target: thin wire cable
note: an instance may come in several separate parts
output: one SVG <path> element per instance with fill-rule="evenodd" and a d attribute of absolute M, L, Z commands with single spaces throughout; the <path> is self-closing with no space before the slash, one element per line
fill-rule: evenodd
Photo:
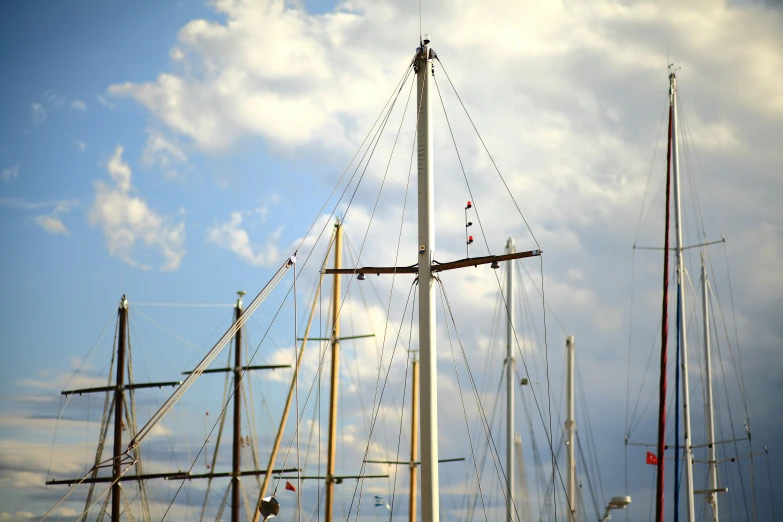
<path fill-rule="evenodd" d="M 383 397 L 391 370 L 397 347 L 399 343 L 400 329 L 395 340 L 386 374 L 378 397 L 378 386 L 380 382 L 380 375 L 382 368 L 383 359 L 380 360 L 379 367 L 378 378 L 376 382 L 376 398 L 373 402 L 373 407 L 374 413 L 370 427 L 370 431 L 368 435 L 368 440 L 363 455 L 360 475 L 363 475 L 366 468 L 366 462 L 374 430 L 381 407 Z M 361 505 L 361 494 L 363 491 L 364 480 L 361 479 L 357 481 L 346 518 L 347 521 L 350 518 L 354 502 L 358 491 L 359 491 L 359 502 L 357 508 L 357 521 Z M 412 292 L 416 284 L 416 280 L 411 284 L 402 317 L 405 316 Z M 389 314 L 387 312 L 387 324 Z"/>
<path fill-rule="evenodd" d="M 404 408 L 407 389 L 407 383 L 410 360 L 412 356 L 409 349 L 408 357 L 406 359 L 405 377 L 403 383 L 403 394 L 401 404 L 400 420 L 399 427 L 396 453 L 395 458 L 395 462 L 399 462 L 399 456 L 402 437 L 402 431 L 404 416 Z M 400 465 L 395 465 L 395 469 L 391 499 L 391 505 L 389 511 L 389 520 L 391 522 L 395 503 L 397 478 Z M 414 295 L 411 311 L 411 317 L 409 333 L 409 340 L 408 347 L 410 343 L 412 337 L 413 321 L 415 314 L 415 309 L 416 299 Z M 409 495 L 415 495 L 416 491 L 410 491 Z M 413 397 L 414 402 L 417 399 Z"/>
<path fill-rule="evenodd" d="M 416 141 L 414 139 L 412 143 L 411 154 L 409 162 L 409 166 L 408 179 L 405 192 L 395 255 L 394 267 L 398 265 L 402 233 L 407 206 L 407 200 L 409 191 L 411 174 Z M 392 281 L 386 313 L 386 318 L 383 335 L 378 374 L 376 381 L 375 397 L 377 398 L 378 386 L 388 330 L 390 313 L 393 293 L 396 282 L 397 273 L 396 269 L 392 275 Z M 423 90 L 425 83 L 422 83 L 422 88 L 417 97 L 417 110 L 416 127 L 417 129 L 421 113 L 421 102 Z M 361 497 L 360 495 L 357 511 L 357 521 L 361 504 Z M 351 505 L 348 515 L 350 514 L 354 501 L 352 497 Z M 364 471 L 366 464 L 363 462 L 361 469 Z M 361 482 L 361 491 L 363 491 L 363 479 Z M 374 397 L 373 408 L 377 405 Z M 377 408 L 380 409 L 380 401 Z M 353 495 L 356 496 L 356 488 Z M 418 135 L 414 133 L 414 138 Z M 369 448 L 369 439 L 367 448 Z M 397 339 L 400 333 L 398 332 Z"/>
<path fill-rule="evenodd" d="M 295 433 L 297 452 L 297 505 L 297 520 L 301 522 L 301 467 L 300 456 L 301 454 L 300 447 L 299 412 L 299 391 L 298 380 L 295 375 L 295 414 L 297 418 Z M 296 268 L 294 265 L 293 284 L 294 324 L 293 332 L 294 334 L 293 339 L 294 355 L 296 361 L 297 355 L 297 306 L 296 277 Z M 301 349 L 304 350 L 304 345 Z"/>
<path fill-rule="evenodd" d="M 440 59 L 438 59 L 449 82 L 462 107 L 465 112 L 499 176 L 510 196 L 537 247 L 540 251 L 540 245 L 502 175 L 472 119 Z M 544 292 L 543 259 L 541 259 L 541 288 L 544 325 L 545 356 L 547 372 L 547 389 L 549 413 L 549 433 L 552 433 L 551 410 L 551 389 L 549 377 L 548 350 L 546 315 L 546 303 Z M 479 212 L 458 151 L 457 152 L 458 159 L 474 206 L 481 231 L 488 251 L 489 247 L 480 217 Z M 457 148 L 456 141 L 446 111 L 445 104 L 440 93 L 436 78 L 435 80 L 436 90 L 441 101 L 446 119 L 455 147 Z M 516 339 L 519 353 L 525 365 L 518 339 Z M 502 294 L 499 278 L 497 282 Z M 551 437 L 547 437 L 551 447 Z M 556 506 L 555 508 L 555 518 L 557 518 Z M 496 280 L 499 277 L 495 273 Z M 553 463 L 553 468 L 557 467 Z M 506 310 L 508 306 L 506 302 Z"/>
<path fill-rule="evenodd" d="M 230 340 L 239 328 L 243 325 L 247 318 L 258 306 L 258 295 L 244 312 L 232 325 L 223 337 Z M 249 367 L 257 353 L 270 331 L 287 300 L 294 286 L 293 282 L 282 301 L 257 347 L 253 354 L 248 362 Z M 201 446 L 188 471 L 188 475 L 192 470 L 201 454 L 204 450 L 218 422 L 217 420 L 213 425 L 207 438 Z M 243 378 L 248 369 L 244 369 L 241 374 L 237 385 L 233 387 L 228 399 L 224 404 L 221 410 L 221 415 L 224 415 L 226 410 Z M 188 477 L 184 477 L 167 508 L 161 520 L 165 519 L 173 504 Z M 282 277 L 280 269 L 274 278 L 273 276 L 272 282 L 278 276 Z M 265 292 L 263 289 L 259 295 Z M 200 363 L 199 367 L 203 366 Z"/>
<path fill-rule="evenodd" d="M 448 317 L 446 314 L 446 303 L 444 299 L 444 293 L 442 283 L 439 286 L 441 290 L 440 294 L 444 316 L 447 326 L 447 332 L 451 349 L 454 368 L 456 378 L 466 426 L 473 464 L 475 470 L 478 489 L 478 494 L 480 498 L 485 521 L 489 521 L 486 509 L 486 504 L 481 485 L 481 480 L 476 458 L 474 445 L 472 439 L 469 423 L 467 419 L 467 414 L 459 373 L 456 362 L 456 354 L 455 356 L 450 330 L 448 323 Z"/>
<path fill-rule="evenodd" d="M 773 488 L 773 483 L 771 475 L 771 471 L 769 463 L 769 452 L 766 445 L 764 445 L 764 450 L 766 457 L 767 468 L 768 474 L 768 483 L 770 494 L 770 501 L 771 509 L 773 520 L 773 522 L 776 522 L 774 495 L 772 494 Z"/>
<path fill-rule="evenodd" d="M 503 469 L 497 445 L 492 434 L 491 428 L 486 417 L 486 413 L 481 402 L 480 395 L 477 387 L 470 367 L 465 349 L 460 337 L 456 322 L 445 287 L 441 281 L 437 279 L 442 293 L 444 304 L 444 309 L 448 310 L 449 316 L 454 327 L 456 337 L 472 388 L 488 442 L 490 442 L 493 451 L 492 455 L 499 481 L 504 484 L 506 480 L 506 470 Z M 502 490 L 505 503 L 508 505 L 509 501 L 504 487 Z M 519 514 L 514 504 L 513 507 L 516 515 L 519 519 Z M 507 470 L 511 472 L 514 470 Z"/>
<path fill-rule="evenodd" d="M 441 65 L 446 76 L 450 84 L 473 128 L 480 140 L 503 184 L 522 218 L 529 233 L 539 249 L 540 249 L 540 245 L 519 206 L 511 191 L 501 173 L 494 159 L 490 153 L 473 120 L 470 116 L 450 77 L 440 58 L 438 57 L 438 61 Z"/>

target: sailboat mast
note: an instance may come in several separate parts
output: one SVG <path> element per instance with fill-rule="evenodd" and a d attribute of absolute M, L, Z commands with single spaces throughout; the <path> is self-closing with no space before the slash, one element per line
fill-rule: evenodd
<path fill-rule="evenodd" d="M 575 451 L 575 417 L 574 374 L 575 352 L 574 336 L 568 336 L 566 339 L 567 357 L 567 388 L 566 392 L 567 410 L 566 430 L 567 444 L 567 492 L 568 496 L 567 500 L 571 513 L 570 520 L 575 521 L 577 517 L 576 476 Z"/>
<path fill-rule="evenodd" d="M 417 488 L 417 473 L 419 421 L 418 417 L 419 413 L 419 362 L 415 351 L 413 352 L 412 371 L 412 394 L 411 417 L 411 455 L 410 459 L 409 510 L 409 522 L 416 522 Z"/>
<path fill-rule="evenodd" d="M 507 522 L 513 522 L 514 500 L 514 399 L 514 386 L 515 382 L 514 373 L 513 341 L 514 335 L 514 302 L 513 298 L 514 270 L 514 261 L 510 259 L 507 263 L 506 296 L 506 302 L 508 315 L 506 337 L 506 391 L 507 399 L 506 404 L 507 408 L 506 421 L 506 442 L 507 446 L 506 461 L 506 468 L 507 507 L 506 518 Z M 515 245 L 512 237 L 508 237 L 505 253 L 510 254 L 515 252 Z"/>
<path fill-rule="evenodd" d="M 340 308 L 341 276 L 339 272 L 334 274 L 333 285 L 332 308 L 333 327 L 332 332 L 332 348 L 330 386 L 329 419 L 329 429 L 327 463 L 325 506 L 325 522 L 333 521 L 334 494 L 337 427 L 337 412 L 339 365 L 340 333 Z M 338 221 L 335 226 L 334 259 L 334 266 L 337 271 L 341 268 L 342 255 L 342 224 Z"/>
<path fill-rule="evenodd" d="M 670 219 L 671 169 L 672 137 L 673 111 L 673 89 L 670 78 L 669 99 L 669 113 L 667 151 L 666 189 L 663 279 L 660 370 L 657 448 L 656 505 L 655 522 L 664 522 L 664 505 L 665 460 L 664 456 L 665 446 L 665 433 L 667 386 L 668 347 L 668 313 L 669 279 Z"/>
<path fill-rule="evenodd" d="M 709 315 L 708 307 L 709 295 L 709 286 L 703 252 L 701 258 L 702 304 L 704 335 L 705 363 L 706 374 L 705 379 L 708 458 L 709 493 L 707 493 L 707 502 L 711 505 L 713 514 L 713 521 L 718 522 L 719 516 L 717 492 L 717 465 L 715 447 L 713 405 L 713 395 L 711 365 Z"/>
<path fill-rule="evenodd" d="M 240 327 L 236 332 L 235 339 L 234 378 L 233 417 L 232 472 L 232 489 L 231 522 L 239 522 L 240 514 L 240 491 L 241 457 L 241 397 L 242 361 L 241 357 L 242 331 Z M 241 291 L 235 305 L 235 322 L 239 321 L 242 311 L 242 297 L 245 292 Z"/>
<path fill-rule="evenodd" d="M 437 378 L 435 324 L 435 284 L 432 274 L 432 267 L 434 247 L 434 206 L 431 101 L 431 85 L 434 68 L 428 35 L 424 35 L 416 58 L 417 90 L 417 99 L 419 110 L 417 129 L 418 177 L 418 232 L 419 246 L 418 269 L 419 305 L 419 339 L 421 382 L 421 424 L 422 516 L 423 522 L 439 522 L 438 436 L 437 403 Z"/>
<path fill-rule="evenodd" d="M 685 287 L 684 282 L 685 276 L 682 235 L 681 200 L 679 169 L 677 113 L 677 89 L 675 73 L 670 72 L 670 83 L 672 114 L 672 172 L 673 176 L 675 227 L 676 231 L 675 244 L 677 275 L 677 296 L 679 301 L 678 332 L 681 351 L 681 358 L 680 362 L 682 371 L 682 391 L 684 422 L 684 454 L 686 482 L 688 522 L 695 522 L 693 475 L 693 458 L 692 454 L 688 368 L 687 333 L 686 318 Z"/>
<path fill-rule="evenodd" d="M 114 459 L 112 477 L 113 482 L 112 489 L 112 522 L 120 522 L 121 498 L 122 487 L 120 483 L 120 478 L 122 473 L 121 456 L 124 451 L 122 444 L 124 392 L 124 382 L 127 328 L 128 303 L 125 295 L 123 294 L 118 311 L 119 317 L 118 348 L 116 374 L 116 385 L 114 397 L 114 438 L 113 453 Z"/>

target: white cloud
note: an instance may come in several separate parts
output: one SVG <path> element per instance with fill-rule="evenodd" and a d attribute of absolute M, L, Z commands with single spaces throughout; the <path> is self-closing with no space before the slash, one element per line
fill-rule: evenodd
<path fill-rule="evenodd" d="M 425 3 L 424 19 L 438 29 L 433 43 L 539 240 L 545 253 L 547 300 L 567 328 L 578 333 L 583 375 L 624 375 L 624 344 L 630 249 L 659 122 L 666 103 L 666 41 L 683 69 L 680 74 L 681 112 L 691 125 L 693 145 L 707 155 L 682 155 L 682 172 L 697 178 L 701 169 L 708 173 L 712 202 L 721 212 L 727 237 L 742 238 L 734 285 L 739 309 L 780 310 L 778 267 L 783 237 L 773 223 L 783 222 L 777 198 L 781 192 L 779 130 L 783 114 L 783 43 L 779 12 L 718 1 L 623 3 L 604 1 L 497 3 L 493 6 L 437 1 Z M 215 3 L 224 22 L 193 20 L 180 31 L 176 67 L 148 83 L 114 85 L 107 92 L 133 97 L 172 130 L 189 137 L 204 150 L 225 150 L 249 135 L 290 147 L 322 147 L 343 152 L 360 141 L 414 49 L 398 36 L 418 34 L 418 19 L 409 16 L 410 3 L 358 1 L 320 16 L 280 1 Z M 515 235 L 518 247 L 534 247 L 514 207 L 466 122 L 438 63 L 435 74 L 454 125 L 465 123 L 471 133 L 454 129 L 491 248 L 497 253 L 509 233 Z M 467 195 L 446 127 L 438 125 L 434 136 L 437 155 L 438 260 L 464 258 L 462 203 Z M 468 325 L 489 325 L 497 286 L 492 271 L 479 269 L 442 274 L 454 295 L 455 314 L 470 346 L 486 346 L 488 333 Z M 233 251 L 249 263 L 260 264 L 272 249 L 251 241 L 250 213 L 236 213 L 208 230 L 207 240 Z M 360 264 L 389 264 L 399 225 L 399 208 L 380 207 Z M 587 392 L 600 395 L 601 432 L 618 422 L 607 413 L 624 394 L 622 377 Z M 371 202 L 360 192 L 346 221 L 347 232 L 364 233 Z M 776 316 L 766 324 L 753 323 L 748 352 L 752 354 L 767 335 L 773 347 L 780 334 Z M 416 262 L 415 225 L 405 225 L 400 266 Z M 659 292 L 658 256 L 654 269 L 641 260 L 636 266 Z M 527 285 L 533 314 L 541 305 L 533 286 Z M 657 318 L 658 302 L 635 313 Z M 521 332 L 535 349 L 544 343 L 529 331 Z M 634 358 L 630 382 L 641 381 L 641 370 Z M 558 333 L 550 333 L 550 350 L 562 349 Z M 661 184 L 660 146 L 653 181 Z M 322 228 L 319 223 L 304 244 L 309 248 Z M 542 373 L 532 368 L 531 381 L 546 384 Z M 656 232 L 648 244 L 658 244 L 660 225 L 653 214 Z M 389 285 L 387 278 L 370 278 L 365 284 Z M 537 260 L 527 264 L 538 285 Z M 479 239 L 472 249 L 479 256 L 483 247 Z M 780 368 L 770 357 L 766 370 Z M 437 100 L 434 118 L 443 118 Z"/>
<path fill-rule="evenodd" d="M 75 200 L 71 201 L 64 201 L 57 203 L 50 214 L 37 215 L 34 219 L 35 223 L 48 232 L 53 234 L 68 235 L 71 233 L 60 218 L 64 214 L 70 211 L 71 207 L 79 203 Z"/>
<path fill-rule="evenodd" d="M 186 171 L 188 166 L 188 158 L 184 151 L 176 144 L 169 140 L 158 130 L 148 130 L 148 138 L 143 152 L 142 159 L 143 164 L 148 166 L 155 165 L 161 170 L 165 172 L 166 177 L 173 179 L 181 178 L 184 173 L 176 170 L 181 167 Z"/>
<path fill-rule="evenodd" d="M 15 522 L 28 521 L 37 518 L 33 513 L 25 511 L 19 511 L 12 514 L 4 510 L 0 515 L 0 520 L 4 521 Z"/>
<path fill-rule="evenodd" d="M 207 229 L 207 241 L 232 251 L 245 261 L 255 266 L 269 266 L 277 262 L 280 258 L 277 243 L 282 232 L 282 226 L 269 234 L 264 245 L 256 246 L 251 242 L 249 234 L 242 226 L 244 217 L 252 214 L 252 212 L 233 212 L 227 221 L 212 226 Z"/>
<path fill-rule="evenodd" d="M 71 102 L 70 107 L 73 109 L 82 110 L 86 110 L 87 108 L 86 103 L 80 100 L 76 99 Z"/>
<path fill-rule="evenodd" d="M 111 102 L 107 100 L 104 96 L 100 95 L 97 95 L 97 99 L 99 103 L 103 106 L 113 110 L 114 108 L 115 110 L 115 105 Z"/>
<path fill-rule="evenodd" d="M 39 215 L 41 216 L 36 216 L 35 221 L 39 226 L 48 232 L 55 234 L 69 235 L 69 231 L 62 221 L 57 217 L 49 215 Z"/>
<path fill-rule="evenodd" d="M 149 264 L 139 260 L 138 251 L 143 248 L 158 250 L 163 259 L 162 270 L 177 270 L 184 254 L 185 222 L 176 223 L 152 210 L 142 198 L 134 195 L 135 191 L 131 182 L 132 173 L 128 164 L 122 159 L 123 147 L 118 145 L 107 164 L 107 170 L 113 183 L 98 181 L 94 184 L 96 193 L 95 200 L 89 214 L 89 222 L 94 226 L 100 227 L 106 239 L 106 244 L 110 254 L 133 266 L 145 269 L 149 268 Z"/>
<path fill-rule="evenodd" d="M 41 124 L 46 120 L 47 116 L 47 111 L 41 104 L 35 103 L 31 103 L 31 112 L 34 124 Z"/>
<path fill-rule="evenodd" d="M 87 146 L 86 142 L 79 140 L 74 140 L 74 142 L 73 143 L 79 148 L 80 152 L 84 152 L 86 150 Z"/>
<path fill-rule="evenodd" d="M 38 202 L 32 202 L 17 198 L 0 198 L 0 207 L 26 211 L 34 211 L 46 209 L 52 209 L 48 214 L 39 214 L 33 218 L 34 223 L 49 233 L 65 235 L 69 235 L 69 231 L 65 224 L 62 222 L 61 217 L 70 211 L 72 207 L 78 204 L 77 200 L 46 201 Z"/>
<path fill-rule="evenodd" d="M 170 58 L 175 61 L 182 61 L 185 57 L 185 56 L 182 50 L 176 47 L 173 47 L 170 53 Z"/>
<path fill-rule="evenodd" d="M 14 165 L 4 169 L 0 173 L 0 177 L 7 183 L 14 179 L 18 178 L 19 170 L 19 165 Z"/>
<path fill-rule="evenodd" d="M 50 89 L 45 91 L 43 95 L 44 100 L 49 104 L 58 107 L 63 107 L 68 99 L 62 96 L 57 94 L 54 90 Z"/>

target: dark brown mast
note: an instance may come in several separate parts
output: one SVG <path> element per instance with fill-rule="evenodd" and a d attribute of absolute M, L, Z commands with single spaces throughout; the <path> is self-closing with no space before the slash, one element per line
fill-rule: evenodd
<path fill-rule="evenodd" d="M 664 522 L 664 463 L 666 408 L 667 370 L 668 321 L 669 256 L 670 240 L 670 210 L 671 176 L 672 132 L 673 112 L 673 95 L 670 88 L 669 123 L 668 128 L 667 157 L 666 192 L 663 285 L 662 314 L 662 321 L 661 330 L 662 340 L 660 370 L 659 403 L 657 448 L 656 506 L 656 522 Z"/>
<path fill-rule="evenodd" d="M 90 484 L 111 482 L 111 501 L 112 505 L 111 518 L 112 522 L 119 521 L 121 513 L 122 491 L 121 482 L 128 480 L 145 480 L 149 478 L 161 478 L 183 474 L 147 474 L 123 475 L 123 465 L 128 463 L 122 459 L 126 453 L 122 440 L 122 434 L 125 429 L 135 432 L 132 426 L 124 426 L 123 417 L 131 423 L 133 418 L 125 411 L 125 391 L 146 388 L 159 388 L 180 385 L 179 381 L 144 383 L 125 382 L 126 372 L 130 372 L 130 363 L 126 366 L 126 360 L 129 361 L 128 304 L 127 297 L 123 295 L 118 308 L 117 351 L 115 384 L 99 387 L 61 391 L 62 396 L 80 395 L 92 393 L 113 393 L 114 397 L 110 407 L 114 414 L 114 435 L 112 459 L 111 463 L 101 464 L 104 442 L 108 433 L 108 424 L 101 431 L 94 469 L 87 479 L 69 479 L 61 480 L 53 479 L 46 482 L 47 485 L 53 485 L 81 483 Z M 112 476 L 98 477 L 98 471 L 110 465 L 112 469 Z M 87 498 L 86 508 L 91 505 L 92 491 Z"/>
<path fill-rule="evenodd" d="M 118 309 L 119 323 L 116 381 L 116 387 L 114 391 L 114 437 L 113 454 L 114 458 L 113 465 L 112 507 L 111 516 L 112 522 L 120 522 L 121 496 L 122 488 L 119 480 L 121 473 L 121 460 L 118 456 L 123 453 L 122 438 L 123 424 L 122 420 L 124 399 L 124 385 L 125 357 L 127 333 L 127 317 L 128 309 L 126 296 L 123 295 Z"/>
<path fill-rule="evenodd" d="M 239 522 L 240 491 L 241 441 L 241 401 L 242 389 L 241 385 L 242 373 L 241 347 L 242 343 L 242 330 L 241 328 L 236 331 L 235 342 L 234 385 L 234 391 L 233 404 L 234 408 L 233 425 L 232 472 L 232 489 L 231 522 Z M 242 296 L 246 293 L 243 291 L 238 291 L 239 296 L 235 306 L 235 322 L 239 321 L 242 311 Z"/>

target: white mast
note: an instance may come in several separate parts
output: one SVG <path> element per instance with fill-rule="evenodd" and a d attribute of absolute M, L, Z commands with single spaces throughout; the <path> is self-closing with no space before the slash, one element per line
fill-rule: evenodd
<path fill-rule="evenodd" d="M 434 208 L 431 103 L 431 94 L 430 90 L 434 66 L 429 41 L 429 35 L 423 35 L 420 49 L 415 61 L 417 77 L 417 98 L 419 110 L 417 134 L 418 164 L 418 231 L 419 245 L 418 268 L 419 302 L 419 339 L 421 383 L 420 395 L 421 403 L 421 478 L 422 522 L 439 522 L 438 435 L 437 410 L 437 382 L 435 320 L 435 287 L 431 269 L 434 249 Z"/>
<path fill-rule="evenodd" d="M 688 515 L 688 522 L 695 522 L 693 475 L 692 463 L 693 459 L 692 450 L 689 399 L 688 360 L 686 326 L 685 286 L 684 284 L 685 274 L 683 255 L 681 208 L 677 123 L 677 93 L 676 78 L 673 70 L 670 74 L 670 95 L 673 108 L 672 129 L 672 154 L 674 193 L 674 203 L 676 234 L 676 243 L 675 247 L 676 255 L 678 297 L 680 301 L 678 321 L 681 352 L 682 382 L 683 409 L 684 415 L 684 461 L 686 478 Z"/>
<path fill-rule="evenodd" d="M 577 516 L 576 479 L 575 448 L 575 421 L 574 388 L 574 371 L 575 345 L 573 336 L 567 336 L 566 340 L 567 356 L 566 398 L 567 404 L 567 419 L 565 425 L 567 451 L 566 449 L 567 465 L 567 499 L 571 514 L 570 520 L 575 521 Z"/>
<path fill-rule="evenodd" d="M 506 431 L 507 455 L 506 453 L 507 511 L 506 518 L 507 522 L 513 522 L 514 500 L 514 469 L 513 465 L 514 457 L 514 369 L 515 364 L 513 355 L 514 321 L 513 283 L 514 279 L 514 261 L 510 259 L 507 263 L 507 277 L 506 302 L 508 316 L 506 342 L 507 346 L 506 361 L 507 420 Z M 509 237 L 506 246 L 506 254 L 515 253 L 515 246 L 513 238 Z"/>
<path fill-rule="evenodd" d="M 717 477 L 717 468 L 714 433 L 713 402 L 710 343 L 710 334 L 708 304 L 709 296 L 709 286 L 703 252 L 701 258 L 701 265 L 703 308 L 705 361 L 706 375 L 705 379 L 706 397 L 706 410 L 708 454 L 708 473 L 710 484 L 706 499 L 712 508 L 713 522 L 718 522 L 718 518 Z"/>

